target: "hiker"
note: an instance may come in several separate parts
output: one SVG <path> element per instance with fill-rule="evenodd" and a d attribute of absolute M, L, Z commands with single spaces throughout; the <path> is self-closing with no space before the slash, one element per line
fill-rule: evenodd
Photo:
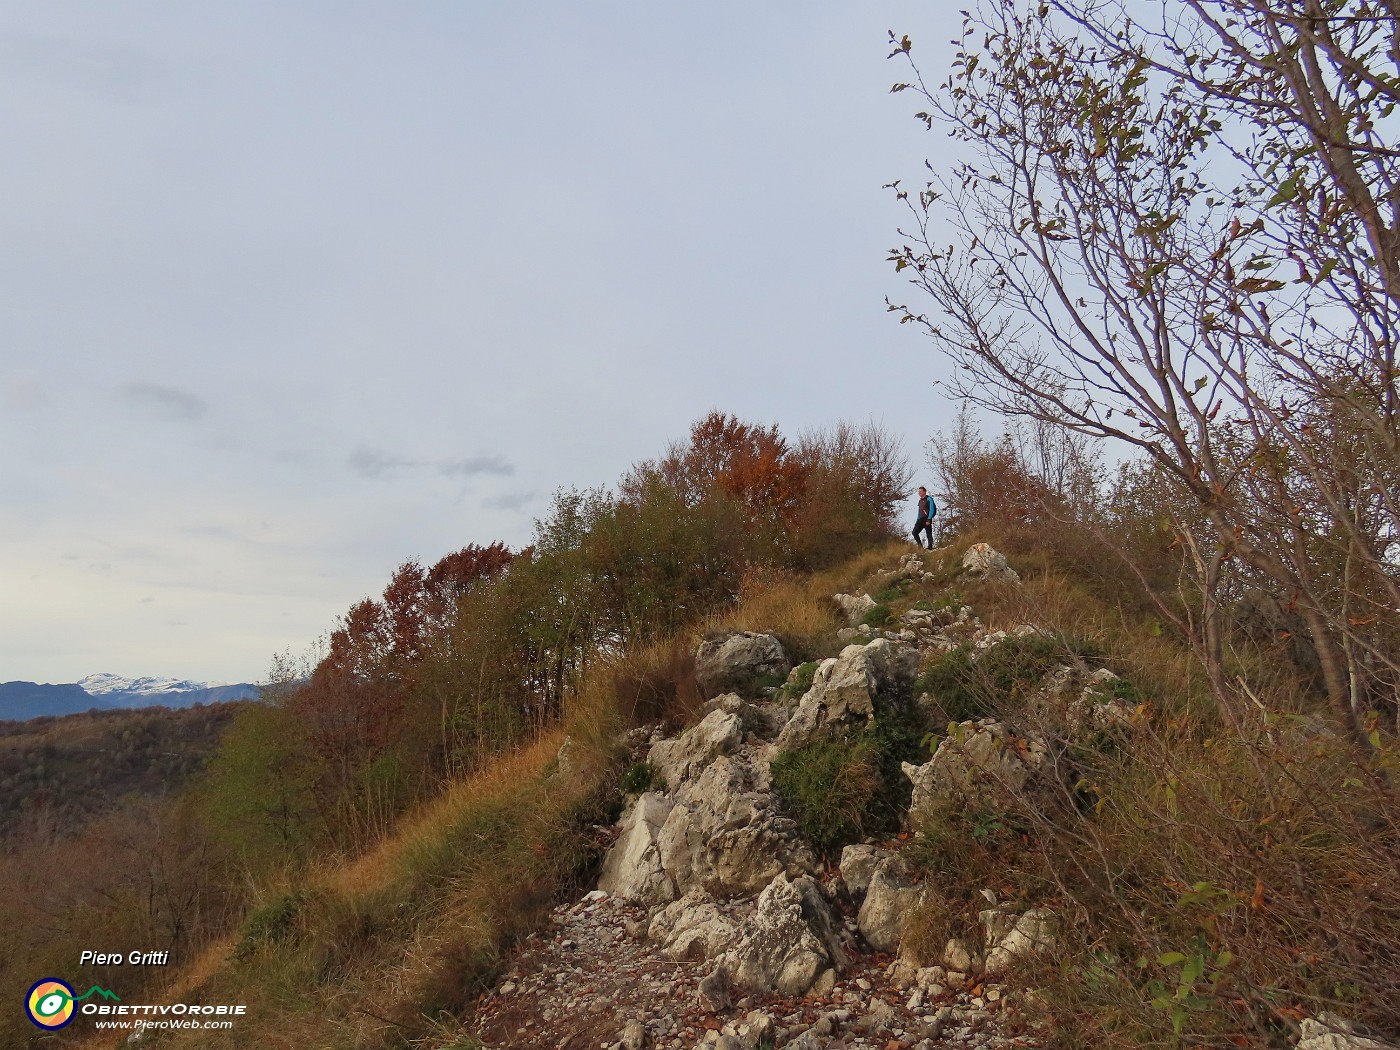
<path fill-rule="evenodd" d="M 924 546 L 920 541 L 920 532 L 925 533 L 927 540 L 927 549 L 934 549 L 932 524 L 937 511 L 935 503 L 924 486 L 918 488 L 917 517 L 912 533 L 916 545 Z"/>

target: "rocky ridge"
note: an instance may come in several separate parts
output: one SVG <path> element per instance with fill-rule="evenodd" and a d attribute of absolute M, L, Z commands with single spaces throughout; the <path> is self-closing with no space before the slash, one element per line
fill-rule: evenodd
<path fill-rule="evenodd" d="M 918 1050 L 1039 1045 L 1028 991 L 1003 983 L 1019 958 L 1055 948 L 1057 917 L 1047 909 L 1014 905 L 985 888 L 979 936 L 950 939 L 941 951 L 905 941 L 911 917 L 924 898 L 924 887 L 895 844 L 869 841 L 845 847 L 835 868 L 820 860 L 772 792 L 772 759 L 830 733 L 870 723 L 879 708 L 937 704 L 913 691 L 918 673 L 957 647 L 983 654 L 1010 637 L 1039 633 L 1034 626 L 991 632 L 969 608 L 912 609 L 877 629 L 859 620 L 878 606 L 868 595 L 836 595 L 834 601 L 854 623 L 840 633 L 846 648 L 809 670 L 811 685 L 795 700 L 804 669 L 793 668 L 777 637 L 745 632 L 705 641 L 697 655 L 697 678 L 708 701 L 702 720 L 673 738 L 649 729 L 633 731 L 627 742 L 652 782 L 631 800 L 615 828 L 597 887 L 579 902 L 555 908 L 550 929 L 529 937 L 500 984 L 482 1001 L 475 1027 L 487 1047 L 632 1050 L 710 1046 L 727 1050 Z M 986 718 L 953 725 L 928 762 L 902 766 L 914 789 L 909 822 L 941 798 L 973 798 L 986 791 L 1034 792 L 1052 773 L 1049 746 L 1027 730 Z M 1112 696 L 1113 672 L 1063 666 L 1051 671 L 1034 702 L 1057 709 L 1059 724 L 1088 732 L 1130 726 L 1134 711 Z M 965 579 L 1020 581 L 1002 555 L 980 543 L 963 557 Z M 885 576 L 892 581 L 932 581 L 919 555 L 911 554 Z"/>
<path fill-rule="evenodd" d="M 703 719 L 676 737 L 636 730 L 627 742 L 649 768 L 654 783 L 631 801 L 619 822 L 596 889 L 577 903 L 556 908 L 549 931 L 529 937 L 506 976 L 482 1004 L 476 1026 L 489 1047 L 792 1047 L 796 1050 L 1033 1045 L 1013 991 L 982 976 L 982 951 L 951 955 L 964 969 L 897 956 L 903 926 L 921 892 L 896 851 L 871 843 L 846 848 L 839 867 L 825 868 L 772 793 L 772 758 L 843 726 L 861 726 L 874 718 L 877 704 L 909 705 L 921 663 L 988 634 L 970 609 L 911 611 L 885 630 L 858 623 L 876 602 L 863 595 L 834 598 L 857 624 L 842 632 L 845 649 L 815 667 L 810 686 L 793 705 L 773 683 L 798 677 L 776 637 L 743 631 L 703 642 L 697 656 L 697 679 L 708 701 Z M 888 574 L 892 580 L 932 579 L 913 553 Z M 996 571 L 998 556 L 978 562 L 978 575 Z"/>

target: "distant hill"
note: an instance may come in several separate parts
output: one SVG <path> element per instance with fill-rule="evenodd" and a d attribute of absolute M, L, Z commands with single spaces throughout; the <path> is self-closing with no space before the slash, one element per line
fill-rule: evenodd
<path fill-rule="evenodd" d="M 173 710 L 152 705 L 139 709 L 114 709 L 0 722 L 0 842 L 17 831 L 44 836 L 57 833 L 74 834 L 91 818 L 101 814 L 125 796 L 174 797 L 201 766 L 243 704 L 234 701 Z M 77 685 L 36 687 L 52 691 L 77 690 Z"/>
<path fill-rule="evenodd" d="M 149 677 L 130 679 L 107 673 L 98 673 L 71 684 L 44 684 L 22 681 L 0 683 L 0 720 L 24 720 L 44 716 L 59 716 L 97 710 L 130 709 L 157 706 L 175 708 L 245 699 L 256 699 L 259 695 L 258 686 L 248 683 L 203 683 L 180 679 Z"/>

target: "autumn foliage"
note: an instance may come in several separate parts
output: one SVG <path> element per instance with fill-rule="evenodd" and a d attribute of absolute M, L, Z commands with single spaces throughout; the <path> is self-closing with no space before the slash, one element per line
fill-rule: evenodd
<path fill-rule="evenodd" d="M 577 683 L 587 666 L 635 644 L 666 638 L 736 598 L 745 579 L 757 571 L 810 568 L 835 562 L 888 533 L 893 505 L 906 494 L 908 476 L 899 444 L 874 426 L 840 425 L 790 441 L 775 425 L 752 424 L 715 411 L 693 424 L 688 439 L 629 469 L 615 490 L 561 490 L 537 526 L 534 544 L 521 551 L 471 544 L 426 568 L 412 559 L 396 569 L 380 597 L 353 604 L 329 635 L 326 653 L 306 675 L 285 675 L 274 707 L 248 716 L 212 769 L 229 789 L 209 796 L 242 800 L 217 807 L 215 824 L 230 842 L 252 843 L 285 863 L 325 847 L 357 851 L 382 836 L 402 810 L 566 715 Z"/>

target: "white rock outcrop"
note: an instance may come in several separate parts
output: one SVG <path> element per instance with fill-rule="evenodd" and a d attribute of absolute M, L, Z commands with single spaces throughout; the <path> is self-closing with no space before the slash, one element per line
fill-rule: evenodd
<path fill-rule="evenodd" d="M 734 986 L 750 991 L 771 991 L 792 996 L 805 994 L 827 971 L 838 970 L 845 965 L 844 953 L 833 936 L 837 923 L 817 884 L 810 878 L 789 879 L 781 874 L 759 895 L 757 913 L 745 929 L 743 939 L 720 958 Z"/>
<path fill-rule="evenodd" d="M 673 883 L 664 870 L 657 840 L 675 804 L 670 798 L 657 792 L 646 792 L 633 802 L 620 821 L 620 834 L 606 857 L 598 882 L 598 888 L 610 894 L 648 904 L 667 902 L 674 899 Z"/>
<path fill-rule="evenodd" d="M 989 977 L 1003 976 L 1015 961 L 1053 948 L 1056 942 L 1054 914 L 1044 909 L 1030 909 L 1019 915 L 1000 909 L 989 909 L 979 914 L 986 934 L 985 941 L 987 948 L 983 972 Z"/>
<path fill-rule="evenodd" d="M 974 579 L 997 580 L 1019 583 L 1021 578 L 1009 565 L 1005 556 L 986 543 L 976 543 L 969 547 L 964 556 L 962 564 L 965 575 Z"/>
<path fill-rule="evenodd" d="M 905 762 L 901 768 L 914 785 L 910 812 L 912 817 L 929 804 L 948 797 L 975 801 L 985 796 L 989 788 L 999 788 L 1018 793 L 1024 791 L 1029 781 L 1046 766 L 1047 749 L 1042 741 L 1015 735 L 1003 724 L 990 718 L 975 722 L 962 722 L 942 740 L 930 761 L 918 766 Z"/>
<path fill-rule="evenodd" d="M 892 851 L 868 844 L 854 844 L 843 848 L 839 864 L 842 881 L 850 897 L 856 901 L 864 898 L 876 868 L 883 859 L 891 855 Z"/>
<path fill-rule="evenodd" d="M 857 919 L 858 929 L 874 950 L 891 954 L 897 952 L 910 917 L 922 898 L 922 890 L 915 883 L 903 858 L 896 854 L 886 857 L 878 862 L 872 875 Z"/>
<path fill-rule="evenodd" d="M 647 927 L 647 939 L 661 946 L 663 953 L 674 961 L 715 959 L 741 938 L 739 926 L 724 912 L 718 902 L 703 890 L 692 890 L 683 897 L 654 912 Z"/>
<path fill-rule="evenodd" d="M 724 693 L 733 692 L 749 697 L 756 696 L 763 682 L 781 682 L 791 670 L 791 663 L 780 641 L 774 635 L 741 631 L 705 641 L 697 649 L 695 674 L 702 697 L 708 699 Z"/>
<path fill-rule="evenodd" d="M 1324 1012 L 1313 1018 L 1305 1018 L 1301 1023 L 1301 1037 L 1296 1050 L 1397 1050 L 1396 1044 L 1382 1041 L 1355 1033 L 1355 1024 L 1336 1015 Z"/>
<path fill-rule="evenodd" d="M 659 741 L 650 748 L 647 760 L 665 779 L 666 784 L 675 787 L 701 771 L 721 755 L 731 753 L 742 739 L 742 728 L 739 714 L 721 708 L 712 712 L 677 737 Z"/>
<path fill-rule="evenodd" d="M 722 755 L 676 792 L 671 810 L 655 839 L 659 863 L 670 889 L 666 900 L 675 899 L 698 887 L 721 899 L 756 894 L 781 872 L 796 875 L 817 871 L 817 860 L 797 834 L 795 822 L 781 814 L 771 793 L 756 788 L 753 766 Z"/>
<path fill-rule="evenodd" d="M 868 594 L 855 595 L 845 594 L 835 594 L 833 600 L 846 617 L 849 625 L 853 627 L 862 623 L 870 611 L 877 606 L 876 601 Z"/>
<path fill-rule="evenodd" d="M 774 743 L 774 751 L 791 750 L 810 742 L 829 727 L 840 724 L 865 724 L 874 714 L 876 697 L 883 697 L 894 703 L 908 703 L 913 681 L 918 673 L 920 657 L 917 649 L 905 642 L 878 638 L 866 644 L 847 645 L 838 657 L 823 660 L 815 672 L 812 684 Z"/>

